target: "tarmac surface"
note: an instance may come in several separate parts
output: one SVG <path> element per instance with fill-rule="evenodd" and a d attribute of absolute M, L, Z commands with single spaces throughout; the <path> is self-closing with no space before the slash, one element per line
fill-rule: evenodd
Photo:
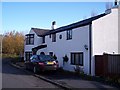
<path fill-rule="evenodd" d="M 44 88 L 48 88 L 46 86 L 48 85 L 49 87 L 54 88 L 58 88 L 58 87 L 63 89 L 67 89 L 82 88 L 86 88 L 86 89 L 90 88 L 94 89 L 92 88 L 97 89 L 116 89 L 120 90 L 119 89 L 113 86 L 112 86 L 102 83 L 94 81 L 85 80 L 83 79 L 79 76 L 73 74 L 58 72 L 47 72 L 36 74 L 34 74 L 30 71 L 25 70 L 24 65 L 23 63 L 20 63 L 16 64 L 10 64 L 18 69 L 14 70 L 16 71 L 12 70 L 13 72 L 11 73 L 16 73 L 15 75 L 17 75 L 18 70 L 19 72 L 19 68 L 21 73 L 21 69 L 25 74 L 26 76 L 24 77 L 21 74 L 17 77 L 21 77 L 21 76 L 24 78 L 21 78 L 22 81 L 22 79 L 26 81 L 26 77 L 30 76 L 31 79 L 31 77 L 33 78 L 37 78 L 37 81 L 36 79 L 32 79 L 30 80 L 32 85 L 32 83 L 41 82 L 39 83 L 43 82 L 45 82 L 41 84 L 42 86 L 40 87 Z M 12 69 L 11 68 L 13 69 L 13 67 L 10 68 L 8 65 L 7 68 L 6 70 L 5 67 L 6 67 L 6 64 L 4 68 L 3 66 L 3 78 L 4 76 L 6 77 L 7 75 L 4 75 L 5 74 L 5 70 L 8 72 Z M 5 87 L 5 85 L 4 84 L 7 79 L 3 79 L 3 87 Z M 37 84 L 38 85 L 34 84 L 38 87 L 40 86 Z M 22 87 L 29 87 L 25 85 L 25 86 Z M 18 83 L 18 88 L 19 86 L 21 87 Z M 23 82 L 19 80 L 21 83 Z M 10 84 L 9 88 L 11 86 Z M 9 67 L 10 69 L 8 70 Z M 29 82 L 29 79 L 28 80 Z"/>

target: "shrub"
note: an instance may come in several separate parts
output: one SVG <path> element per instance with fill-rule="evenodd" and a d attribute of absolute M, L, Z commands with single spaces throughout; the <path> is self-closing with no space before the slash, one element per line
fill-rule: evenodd
<path fill-rule="evenodd" d="M 55 54 L 54 54 L 53 58 L 56 60 L 57 60 L 57 58 Z"/>
<path fill-rule="evenodd" d="M 66 54 L 63 58 L 64 63 L 65 62 L 68 62 L 69 59 Z"/>

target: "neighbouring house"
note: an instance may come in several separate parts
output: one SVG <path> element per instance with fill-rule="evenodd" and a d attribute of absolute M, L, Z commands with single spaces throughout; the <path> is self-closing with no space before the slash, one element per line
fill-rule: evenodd
<path fill-rule="evenodd" d="M 25 42 L 25 46 L 24 57 L 25 61 L 29 59 L 32 54 L 40 54 L 41 52 L 45 52 L 43 53 L 53 55 L 55 54 L 59 63 L 60 66 L 58 67 L 62 67 L 64 70 L 75 71 L 75 67 L 78 66 L 82 69 L 85 74 L 91 75 L 95 75 L 95 63 L 94 56 L 97 55 L 102 55 L 103 53 L 107 53 L 111 54 L 116 53 L 116 54 L 120 53 L 120 43 L 120 39 L 118 39 L 120 36 L 117 34 L 120 34 L 120 30 L 118 27 L 118 17 L 120 17 L 120 14 L 118 14 L 118 11 L 120 11 L 120 7 L 117 5 L 112 8 L 108 10 L 105 11 L 105 13 L 86 19 L 69 25 L 57 28 L 54 28 L 55 24 L 55 22 L 53 22 L 52 30 L 48 30 L 35 28 L 31 28 L 30 32 L 26 36 Z M 64 62 L 63 57 L 64 57 L 66 56 L 68 57 L 68 61 L 66 62 Z"/>

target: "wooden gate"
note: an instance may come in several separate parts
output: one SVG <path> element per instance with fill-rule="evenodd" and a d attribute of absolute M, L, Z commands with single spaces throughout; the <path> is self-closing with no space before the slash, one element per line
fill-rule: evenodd
<path fill-rule="evenodd" d="M 106 54 L 102 55 L 95 55 L 95 75 L 98 76 L 111 76 L 109 77 L 119 76 L 120 78 L 120 55 L 116 54 Z"/>

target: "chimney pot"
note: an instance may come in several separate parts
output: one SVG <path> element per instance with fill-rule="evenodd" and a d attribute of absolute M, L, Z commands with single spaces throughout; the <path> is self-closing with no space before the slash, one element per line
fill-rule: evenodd
<path fill-rule="evenodd" d="M 57 23 L 54 21 L 53 20 L 52 25 L 55 25 Z"/>
<path fill-rule="evenodd" d="M 53 21 L 52 24 L 52 30 L 56 29 L 56 21 Z"/>
<path fill-rule="evenodd" d="M 115 6 L 118 5 L 120 1 L 119 0 L 115 0 L 115 3 L 114 1 Z"/>

